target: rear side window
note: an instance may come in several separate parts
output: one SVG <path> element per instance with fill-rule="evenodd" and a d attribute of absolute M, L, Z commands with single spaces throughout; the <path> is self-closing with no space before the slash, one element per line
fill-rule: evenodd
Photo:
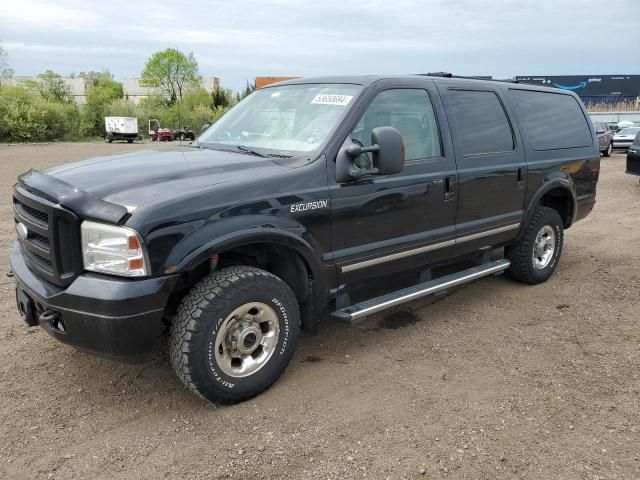
<path fill-rule="evenodd" d="M 450 90 L 449 95 L 457 131 L 464 155 L 471 155 L 506 152 L 514 149 L 513 131 L 500 100 L 494 92 L 469 90 Z"/>
<path fill-rule="evenodd" d="M 534 150 L 548 150 L 586 147 L 592 145 L 591 131 L 583 112 L 575 98 L 569 95 L 545 92 L 510 89 L 509 95 L 516 109 L 523 133 Z"/>

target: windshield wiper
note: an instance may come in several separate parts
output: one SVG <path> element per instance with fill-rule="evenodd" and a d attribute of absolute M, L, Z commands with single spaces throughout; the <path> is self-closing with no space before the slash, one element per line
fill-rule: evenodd
<path fill-rule="evenodd" d="M 249 147 L 242 145 L 235 145 L 235 148 L 243 152 L 247 153 L 264 158 L 269 158 L 269 156 L 255 150 Z"/>

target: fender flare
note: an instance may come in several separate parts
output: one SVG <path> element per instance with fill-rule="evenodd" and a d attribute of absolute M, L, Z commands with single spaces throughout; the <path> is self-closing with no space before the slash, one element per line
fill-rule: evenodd
<path fill-rule="evenodd" d="M 577 197 L 575 191 L 575 187 L 569 176 L 561 178 L 555 178 L 546 182 L 538 189 L 529 202 L 525 215 L 524 221 L 522 225 L 520 233 L 524 232 L 524 231 L 535 211 L 535 209 L 544 195 L 555 188 L 560 188 L 568 192 L 572 202 L 571 218 L 566 228 L 570 227 L 574 223 L 577 212 Z"/>
<path fill-rule="evenodd" d="M 314 253 L 314 249 L 310 243 L 301 237 L 291 232 L 271 227 L 254 227 L 230 233 L 219 237 L 206 243 L 196 250 L 185 256 L 175 267 L 176 272 L 188 270 L 194 267 L 202 261 L 212 254 L 233 248 L 254 243 L 273 243 L 282 245 L 296 250 L 309 265 L 312 270 L 320 266 Z"/>
<path fill-rule="evenodd" d="M 326 287 L 325 272 L 318 253 L 318 248 L 314 248 L 311 240 L 293 232 L 271 225 L 251 227 L 233 231 L 225 235 L 219 236 L 205 243 L 195 250 L 182 257 L 179 262 L 168 269 L 173 273 L 180 273 L 187 272 L 217 253 L 246 245 L 261 243 L 279 245 L 295 251 L 301 258 L 302 262 L 312 276 L 314 285 L 312 295 L 314 304 L 322 303 L 324 297 L 322 295 Z"/>

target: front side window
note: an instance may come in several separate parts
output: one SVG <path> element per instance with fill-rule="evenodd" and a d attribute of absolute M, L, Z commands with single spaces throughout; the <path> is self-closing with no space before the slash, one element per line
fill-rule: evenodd
<path fill-rule="evenodd" d="M 324 144 L 353 103 L 361 90 L 362 86 L 347 84 L 300 84 L 266 88 L 253 93 L 233 108 L 199 137 L 198 143 L 204 146 L 223 147 L 247 147 L 253 149 L 263 149 L 294 154 L 314 151 Z"/>
<path fill-rule="evenodd" d="M 440 139 L 434 111 L 429 95 L 424 89 L 393 89 L 383 91 L 375 97 L 354 129 L 351 134 L 352 141 L 362 146 L 371 146 L 371 132 L 374 128 L 382 126 L 390 126 L 396 128 L 402 135 L 405 148 L 405 161 L 409 161 L 433 157 L 441 156 Z M 362 168 L 371 168 L 371 158 L 369 154 L 363 154 L 356 161 L 356 165 Z"/>
<path fill-rule="evenodd" d="M 514 150 L 513 132 L 505 111 L 497 95 L 490 91 L 462 90 L 450 90 L 449 95 L 460 144 L 462 148 L 463 155 L 472 155 L 498 153 Z"/>

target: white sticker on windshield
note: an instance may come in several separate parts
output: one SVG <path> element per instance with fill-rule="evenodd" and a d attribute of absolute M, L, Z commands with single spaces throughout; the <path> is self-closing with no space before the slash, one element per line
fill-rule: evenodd
<path fill-rule="evenodd" d="M 311 102 L 312 104 L 333 105 L 342 106 L 346 106 L 351 100 L 354 97 L 350 95 L 328 94 L 317 94 Z"/>

